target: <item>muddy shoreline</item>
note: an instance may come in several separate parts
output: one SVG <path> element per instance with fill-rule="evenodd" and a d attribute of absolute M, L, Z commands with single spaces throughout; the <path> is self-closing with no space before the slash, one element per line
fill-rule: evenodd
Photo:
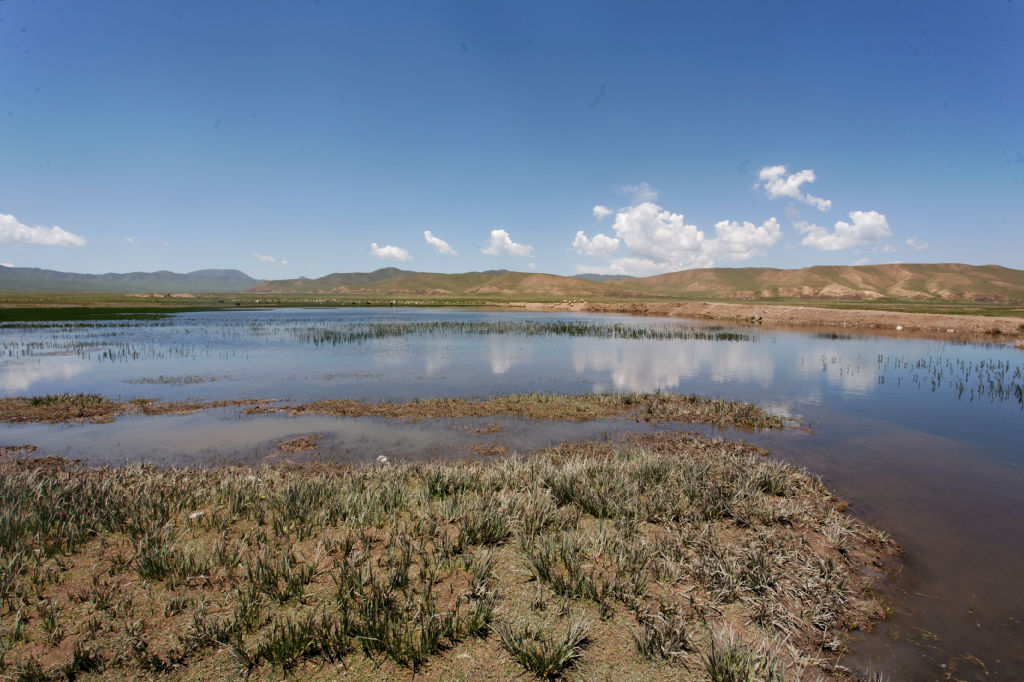
<path fill-rule="evenodd" d="M 596 303 L 582 302 L 546 303 L 518 302 L 506 304 L 507 308 L 532 312 L 589 312 L 674 317 L 744 323 L 773 328 L 805 328 L 809 327 L 840 328 L 845 332 L 881 335 L 897 335 L 964 340 L 982 340 L 990 342 L 1013 342 L 1019 347 L 1024 346 L 1024 321 L 1018 318 L 867 310 L 846 310 L 798 306 L 687 301 L 670 303 L 648 302 Z"/>

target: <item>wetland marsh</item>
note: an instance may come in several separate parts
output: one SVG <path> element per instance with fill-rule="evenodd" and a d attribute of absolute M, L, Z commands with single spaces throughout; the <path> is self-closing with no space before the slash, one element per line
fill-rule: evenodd
<path fill-rule="evenodd" d="M 374 467 L 381 456 L 399 472 L 441 460 L 483 460 L 500 468 L 513 452 L 544 459 L 563 442 L 588 440 L 621 449 L 629 463 L 643 456 L 623 437 L 693 439 L 682 431 L 751 442 L 813 472 L 847 501 L 854 516 L 890 534 L 905 550 L 901 572 L 893 581 L 879 575 L 876 586 L 895 610 L 868 635 L 855 634 L 843 663 L 861 677 L 878 670 L 895 679 L 1011 679 L 1024 663 L 1020 571 L 1024 557 L 1018 538 L 1024 515 L 1015 501 L 1024 489 L 1023 353 L 1010 345 L 812 333 L 628 316 L 388 309 L 201 311 L 148 319 L 11 323 L 0 325 L 0 396 L 12 398 L 94 393 L 93 402 L 138 406 L 97 423 L 85 409 L 78 422 L 9 424 L 0 428 L 0 446 L 36 445 L 34 454 L 79 459 L 85 466 L 145 463 L 156 466 L 341 463 Z M 580 413 L 581 421 L 540 420 L 527 409 L 430 411 L 431 404 L 500 404 L 519 393 L 530 406 L 552 396 L 641 395 L 656 403 L 658 392 L 752 402 L 798 428 L 766 429 L 706 419 L 640 419 L 628 413 Z M 554 629 L 568 637 L 577 622 L 594 621 L 589 638 L 602 638 L 601 601 L 572 596 Z M 511 648 L 546 638 L 527 620 L 508 621 L 487 638 L 488 646 Z M 634 609 L 637 629 L 662 643 L 675 612 Z M 244 634 L 247 647 L 300 627 L 296 615 Z M 453 623 L 481 616 L 475 597 L 449 612 Z M 442 637 L 455 652 L 468 637 L 454 625 Z M 476 549 L 449 582 L 470 580 Z M 742 631 L 762 617 L 747 613 L 732 620 Z M 716 621 L 700 637 L 721 636 L 725 621 Z M 755 631 L 783 637 L 797 632 L 756 626 Z M 603 550 L 594 548 L 587 565 L 597 570 Z M 268 652 L 261 668 L 280 669 L 276 659 Z M 198 404 L 211 407 L 198 412 L 171 407 Z M 525 551 L 511 540 L 496 551 Z M 365 544 L 398 542 L 390 533 Z M 589 520 L 574 530 L 593 536 Z M 660 552 L 652 535 L 647 548 Z"/>

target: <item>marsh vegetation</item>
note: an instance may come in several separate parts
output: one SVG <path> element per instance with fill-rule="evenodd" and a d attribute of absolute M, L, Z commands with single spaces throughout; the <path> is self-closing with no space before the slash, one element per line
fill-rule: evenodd
<path fill-rule="evenodd" d="M 295 405 L 263 405 L 246 408 L 244 412 L 248 414 L 283 412 L 291 415 L 316 414 L 350 417 L 382 417 L 414 420 L 444 418 L 480 417 L 504 415 L 534 419 L 570 421 L 622 418 L 651 422 L 666 421 L 748 428 L 782 429 L 784 423 L 782 419 L 751 403 L 711 399 L 698 396 L 657 392 L 640 394 L 618 393 L 564 395 L 538 393 L 505 395 L 487 399 L 435 398 L 398 403 L 392 402 L 369 402 L 346 399 L 325 400 L 312 403 Z"/>
<path fill-rule="evenodd" d="M 559 676 L 676 679 L 720 679 L 755 655 L 780 677 L 838 676 L 847 633 L 884 614 L 862 569 L 879 565 L 897 549 L 888 536 L 856 522 L 816 479 L 796 468 L 767 459 L 753 446 L 698 437 L 660 435 L 622 444 L 566 444 L 525 459 L 507 458 L 489 463 L 160 470 L 143 467 L 89 470 L 50 460 L 6 460 L 0 478 L 0 659 L 5 674 L 23 679 L 151 676 L 190 680 L 197 676 L 334 677 L 343 671 L 356 678 Z"/>
<path fill-rule="evenodd" d="M 183 414 L 206 409 L 242 406 L 245 414 L 287 413 L 291 415 L 314 414 L 350 417 L 378 417 L 414 420 L 508 415 L 532 419 L 575 421 L 617 418 L 626 418 L 649 422 L 668 421 L 751 428 L 783 428 L 784 421 L 753 404 L 658 392 L 647 394 L 513 394 L 487 399 L 437 398 L 404 402 L 370 402 L 347 399 L 328 400 L 298 405 L 278 405 L 280 401 L 252 400 L 201 402 L 164 402 L 146 399 L 114 401 L 97 394 L 53 394 L 21 398 L 0 398 L 0 421 L 8 423 L 89 421 L 106 422 L 123 415 Z"/>

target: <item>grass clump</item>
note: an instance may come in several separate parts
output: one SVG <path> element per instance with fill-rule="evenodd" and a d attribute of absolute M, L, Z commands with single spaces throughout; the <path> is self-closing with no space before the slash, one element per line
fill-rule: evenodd
<path fill-rule="evenodd" d="M 774 652 L 768 647 L 764 645 L 751 646 L 738 641 L 733 632 L 729 631 L 712 636 L 709 650 L 705 657 L 704 668 L 710 682 L 785 682 L 784 667 Z"/>
<path fill-rule="evenodd" d="M 556 678 L 581 657 L 587 638 L 591 623 L 582 617 L 573 621 L 562 634 L 553 634 L 527 624 L 501 623 L 494 628 L 501 639 L 502 646 L 527 670 L 542 678 Z"/>

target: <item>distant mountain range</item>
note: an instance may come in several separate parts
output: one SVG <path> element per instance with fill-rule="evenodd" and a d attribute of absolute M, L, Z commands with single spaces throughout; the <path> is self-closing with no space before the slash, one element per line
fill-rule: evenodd
<path fill-rule="evenodd" d="M 319 278 L 258 281 L 237 270 L 204 270 L 183 274 L 168 272 L 89 275 L 28 268 L 0 267 L 0 291 L 18 292 L 217 293 L 317 294 L 376 297 L 492 297 L 513 300 L 517 298 L 600 298 L 763 299 L 786 298 L 872 300 L 891 299 L 1004 301 L 1024 299 L 1024 271 L 997 266 L 976 266 L 960 264 L 893 264 L 869 266 L 820 266 L 789 270 L 766 268 L 718 268 L 687 270 L 642 278 L 588 274 L 574 277 L 498 270 L 452 274 L 431 273 L 385 268 L 367 273 L 335 273 Z"/>
<path fill-rule="evenodd" d="M 15 292 L 86 292 L 109 293 L 220 293 L 241 292 L 260 282 L 237 270 L 210 269 L 181 274 L 168 271 L 95 274 L 68 273 L 46 269 L 9 267 L 0 266 L 0 291 Z"/>

